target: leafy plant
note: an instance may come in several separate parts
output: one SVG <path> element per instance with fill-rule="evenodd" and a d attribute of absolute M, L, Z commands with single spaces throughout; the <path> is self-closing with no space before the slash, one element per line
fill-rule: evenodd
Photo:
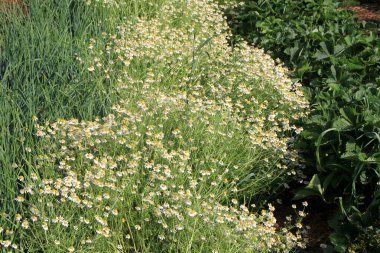
<path fill-rule="evenodd" d="M 349 226 L 357 223 L 362 230 L 369 226 L 379 217 L 380 191 L 379 185 L 380 175 L 380 79 L 378 75 L 380 68 L 380 40 L 375 34 L 365 31 L 372 26 L 367 23 L 357 23 L 350 12 L 340 9 L 340 3 L 330 0 L 304 0 L 300 1 L 284 0 L 259 0 L 255 1 L 243 1 L 238 7 L 227 10 L 230 23 L 236 33 L 242 36 L 250 42 L 264 48 L 274 57 L 278 57 L 289 67 L 293 69 L 293 76 L 296 81 L 302 81 L 310 101 L 313 106 L 313 111 L 307 120 L 303 122 L 305 130 L 299 141 L 310 163 L 308 174 L 311 179 L 309 185 L 297 192 L 296 199 L 319 194 L 326 202 L 334 202 L 341 205 L 341 215 Z M 349 237 L 344 243 L 348 244 L 353 239 Z M 343 241 L 331 240 L 335 244 Z M 348 231 L 341 230 L 343 235 Z"/>
<path fill-rule="evenodd" d="M 351 0 L 339 0 L 343 6 L 357 5 L 361 3 L 359 2 L 363 2 L 365 1 Z"/>

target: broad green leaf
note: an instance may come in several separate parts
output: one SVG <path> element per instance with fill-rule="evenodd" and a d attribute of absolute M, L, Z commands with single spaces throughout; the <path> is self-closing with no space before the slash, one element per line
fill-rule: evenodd
<path fill-rule="evenodd" d="M 342 117 L 340 117 L 335 120 L 334 121 L 332 126 L 338 131 L 342 131 L 350 129 L 351 125 L 352 126 L 351 122 L 350 122 L 344 118 Z"/>
<path fill-rule="evenodd" d="M 309 71 L 311 68 L 309 64 L 310 63 L 307 63 L 303 65 L 297 69 L 297 73 L 299 77 L 300 76 L 302 79 L 302 75 L 303 76 L 305 72 Z"/>
<path fill-rule="evenodd" d="M 321 197 L 322 195 L 323 197 L 323 191 L 319 177 L 316 173 L 312 178 L 309 183 L 306 187 L 306 189 L 309 189 L 319 193 Z"/>
<path fill-rule="evenodd" d="M 300 48 L 296 46 L 297 47 L 293 47 L 289 49 L 290 60 L 292 61 L 296 59 L 298 59 L 298 55 L 296 55 L 300 52 Z"/>
<path fill-rule="evenodd" d="M 343 159 L 345 159 L 354 160 L 356 157 L 357 159 L 357 153 L 351 152 L 347 152 L 343 153 L 340 157 Z"/>
<path fill-rule="evenodd" d="M 332 43 L 330 42 L 321 42 L 320 45 L 322 49 L 325 54 L 330 56 L 331 55 L 334 53 L 334 48 L 333 50 Z"/>
<path fill-rule="evenodd" d="M 337 55 L 341 54 L 346 48 L 346 46 L 342 44 L 334 46 L 334 54 Z"/>
<path fill-rule="evenodd" d="M 357 113 L 355 108 L 345 107 L 344 108 L 340 108 L 339 111 L 344 118 L 352 123 L 354 123 L 356 121 L 356 117 Z"/>
<path fill-rule="evenodd" d="M 334 250 L 337 252 L 342 252 L 342 253 L 346 252 L 348 243 L 348 241 L 346 237 L 340 233 L 332 233 L 329 237 L 331 242 L 334 246 Z"/>
<path fill-rule="evenodd" d="M 336 92 L 340 90 L 342 89 L 340 88 L 342 88 L 340 84 L 333 82 L 329 83 L 328 84 L 328 85 L 331 89 L 332 90 Z M 332 81 L 334 81 L 333 79 Z"/>
<path fill-rule="evenodd" d="M 366 153 L 362 153 L 362 152 L 358 154 L 358 158 L 359 160 L 364 162 L 364 160 L 365 162 L 367 157 Z"/>
<path fill-rule="evenodd" d="M 360 148 L 357 147 L 356 143 L 354 142 L 347 142 L 346 145 L 346 152 L 357 152 L 358 150 L 359 149 L 360 151 Z"/>
<path fill-rule="evenodd" d="M 330 55 L 320 51 L 318 51 L 313 55 L 313 59 L 314 58 L 318 61 L 320 61 L 330 57 Z"/>
<path fill-rule="evenodd" d="M 330 70 L 331 68 L 331 72 L 336 82 L 337 80 L 337 73 L 334 65 L 331 65 Z"/>
<path fill-rule="evenodd" d="M 313 196 L 319 196 L 321 195 L 317 192 L 313 190 L 309 189 L 299 189 L 301 190 L 297 190 L 294 197 L 293 196 L 293 200 L 298 200 L 307 198 Z"/>

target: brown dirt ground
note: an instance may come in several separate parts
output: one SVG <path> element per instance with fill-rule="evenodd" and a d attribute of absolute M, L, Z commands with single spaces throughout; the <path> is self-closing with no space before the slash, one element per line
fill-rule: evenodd
<path fill-rule="evenodd" d="M 0 11 L 3 10 L 16 9 L 20 8 L 22 10 L 23 14 L 23 15 L 27 15 L 28 9 L 27 1 L 17 0 L 0 0 Z"/>
<path fill-rule="evenodd" d="M 307 248 L 297 252 L 302 252 L 313 253 L 322 252 L 321 244 L 328 244 L 329 240 L 329 235 L 331 231 L 328 224 L 328 220 L 333 217 L 333 216 L 337 208 L 333 205 L 328 205 L 318 198 L 313 199 L 307 201 L 309 205 L 305 208 L 305 212 L 307 215 L 302 222 L 304 229 L 305 227 L 306 234 L 304 234 L 307 244 Z M 286 216 L 291 215 L 295 217 L 295 212 L 291 205 L 296 204 L 298 211 L 302 206 L 302 201 L 292 201 L 279 205 L 275 205 L 276 209 L 274 213 L 278 223 L 281 228 L 286 220 Z"/>
<path fill-rule="evenodd" d="M 380 1 L 377 1 L 379 2 L 368 4 L 363 4 L 356 6 L 349 6 L 345 8 L 352 11 L 356 14 L 355 15 L 359 21 L 375 21 L 380 22 Z"/>

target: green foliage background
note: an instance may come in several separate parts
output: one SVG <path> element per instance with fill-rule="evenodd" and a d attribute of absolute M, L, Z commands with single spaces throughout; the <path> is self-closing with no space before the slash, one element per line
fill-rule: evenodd
<path fill-rule="evenodd" d="M 338 230 L 331 238 L 336 246 L 335 250 L 345 251 L 348 243 L 356 238 L 359 232 L 365 228 L 371 227 L 375 219 L 379 218 L 380 190 L 379 185 L 380 171 L 380 41 L 377 35 L 370 31 L 371 24 L 357 23 L 350 12 L 340 9 L 340 2 L 329 0 L 259 0 L 255 1 L 244 1 L 242 5 L 228 11 L 230 23 L 236 33 L 241 35 L 250 42 L 270 52 L 272 56 L 280 58 L 293 71 L 294 79 L 303 83 L 312 105 L 312 114 L 304 123 L 303 138 L 299 140 L 310 163 L 308 172 L 311 180 L 309 185 L 297 193 L 296 198 L 318 195 L 328 202 L 335 202 L 341 206 L 342 216 L 332 225 Z M 342 225 L 341 217 L 349 221 L 347 225 Z"/>

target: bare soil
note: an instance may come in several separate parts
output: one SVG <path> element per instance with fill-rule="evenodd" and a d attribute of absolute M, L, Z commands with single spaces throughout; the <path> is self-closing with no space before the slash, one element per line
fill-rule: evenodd
<path fill-rule="evenodd" d="M 0 0 L 0 11 L 5 11 L 13 9 L 20 10 L 22 11 L 23 15 L 27 15 L 28 11 L 28 6 L 27 1 L 19 0 Z"/>
<path fill-rule="evenodd" d="M 336 207 L 333 205 L 329 205 L 325 203 L 319 198 L 315 198 L 308 201 L 308 206 L 305 208 L 305 212 L 307 215 L 302 222 L 303 226 L 305 229 L 306 233 L 304 236 L 307 242 L 307 248 L 298 252 L 316 253 L 324 251 L 323 250 L 322 246 L 329 243 L 329 237 L 331 230 L 328 224 L 328 220 L 332 218 L 336 211 Z M 294 203 L 299 211 L 302 207 L 302 201 L 290 201 L 280 205 L 275 205 L 276 209 L 275 214 L 277 221 L 280 227 L 286 222 L 286 217 L 290 215 L 294 217 L 297 216 L 292 206 Z"/>
<path fill-rule="evenodd" d="M 363 4 L 355 6 L 349 6 L 345 8 L 352 11 L 356 14 L 355 15 L 359 21 L 371 21 L 380 22 L 380 1 L 378 1 L 373 3 Z"/>

